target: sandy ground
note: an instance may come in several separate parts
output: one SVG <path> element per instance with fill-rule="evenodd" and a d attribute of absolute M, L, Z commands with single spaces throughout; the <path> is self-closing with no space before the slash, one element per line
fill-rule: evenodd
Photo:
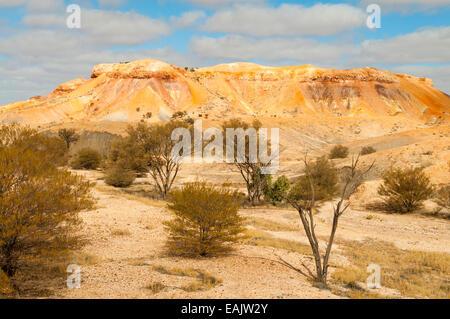
<path fill-rule="evenodd" d="M 85 224 L 83 232 L 91 240 L 82 252 L 93 257 L 97 262 L 82 266 L 82 285 L 80 289 L 65 289 L 59 292 L 59 297 L 67 298 L 245 298 L 341 298 L 327 290 L 316 288 L 302 276 L 276 262 L 278 255 L 294 264 L 301 260 L 311 264 L 309 257 L 280 249 L 242 245 L 230 256 L 205 259 L 191 259 L 171 257 L 165 253 L 164 245 L 167 235 L 164 229 L 163 222 L 171 218 L 170 212 L 158 202 L 153 204 L 103 192 L 95 188 L 94 195 L 98 200 L 96 209 L 81 214 Z M 370 213 L 360 210 L 356 205 L 341 218 L 337 239 L 358 240 L 369 238 L 392 242 L 401 248 L 431 251 L 450 252 L 450 223 L 446 220 L 416 215 L 410 216 L 390 215 L 370 212 L 372 219 L 366 219 Z M 300 227 L 297 213 L 290 209 L 270 209 L 258 208 L 241 210 L 241 214 L 246 217 L 257 218 L 289 226 L 299 226 L 298 231 L 269 232 L 272 236 L 307 243 L 306 238 Z M 179 288 L 194 282 L 194 278 L 162 274 L 154 270 L 152 266 L 158 266 L 200 269 L 222 280 L 221 284 L 207 291 L 187 292 Z M 316 216 L 318 238 L 328 236 L 331 220 L 331 203 L 325 203 Z M 169 287 L 156 294 L 146 288 L 149 284 L 159 282 Z M 339 243 L 334 248 L 332 262 L 346 263 L 345 257 L 339 255 Z M 94 180 L 102 175 L 96 172 L 82 172 L 87 178 Z M 126 231 L 127 235 L 116 235 L 116 231 Z M 96 181 L 100 186 L 104 182 Z"/>

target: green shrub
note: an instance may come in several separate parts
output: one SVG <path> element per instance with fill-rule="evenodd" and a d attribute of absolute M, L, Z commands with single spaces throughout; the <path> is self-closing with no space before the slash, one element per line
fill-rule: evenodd
<path fill-rule="evenodd" d="M 363 147 L 361 151 L 361 155 L 365 155 L 372 154 L 376 152 L 376 149 L 371 146 L 365 146 L 367 147 Z"/>
<path fill-rule="evenodd" d="M 105 183 L 108 185 L 120 188 L 124 188 L 128 187 L 133 183 L 136 178 L 136 176 L 134 172 L 127 170 L 125 170 L 119 167 L 114 167 L 109 169 L 108 169 L 105 176 Z"/>
<path fill-rule="evenodd" d="M 273 204 L 275 204 L 283 201 L 289 191 L 290 185 L 289 179 L 285 176 L 280 176 L 272 185 L 272 177 L 269 175 L 266 179 L 263 187 L 265 199 Z"/>
<path fill-rule="evenodd" d="M 243 219 L 239 216 L 238 212 L 240 204 L 238 200 L 239 194 L 226 188 L 215 188 L 203 182 L 187 183 L 182 189 L 173 191 L 169 199 L 170 203 L 169 208 L 175 213 L 175 219 L 164 224 L 169 232 L 169 238 L 167 245 L 171 253 L 182 255 L 207 256 L 214 254 L 226 252 L 232 249 L 230 245 L 240 240 L 240 235 L 243 231 Z"/>
<path fill-rule="evenodd" d="M 329 157 L 331 159 L 338 159 L 347 158 L 349 153 L 349 149 L 347 147 L 340 145 L 335 145 L 330 152 Z"/>
<path fill-rule="evenodd" d="M 84 148 L 78 152 L 75 159 L 72 164 L 73 169 L 88 169 L 86 170 L 96 169 L 100 166 L 101 162 L 101 156 L 99 152 L 93 149 L 88 148 Z"/>
<path fill-rule="evenodd" d="M 313 162 L 308 164 L 315 195 L 315 200 L 329 200 L 335 195 L 338 189 L 337 185 L 338 181 L 338 172 L 336 168 L 333 164 L 327 157 L 323 156 L 323 157 L 318 158 Z M 291 189 L 289 196 L 297 201 L 309 201 L 312 195 L 311 190 L 310 181 L 305 171 L 305 175 L 301 176 L 299 179 Z"/>
<path fill-rule="evenodd" d="M 388 211 L 399 213 L 409 213 L 421 207 L 423 202 L 431 197 L 434 191 L 433 187 L 428 176 L 424 172 L 422 168 L 416 168 L 394 169 L 392 168 L 385 173 L 383 177 L 383 183 L 378 189 L 378 194 L 383 197 L 384 208 Z"/>

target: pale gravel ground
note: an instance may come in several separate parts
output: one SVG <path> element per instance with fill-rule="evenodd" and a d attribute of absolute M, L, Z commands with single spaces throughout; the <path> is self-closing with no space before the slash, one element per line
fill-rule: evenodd
<path fill-rule="evenodd" d="M 95 189 L 94 196 L 98 199 L 97 209 L 80 214 L 85 224 L 83 232 L 91 241 L 82 252 L 95 257 L 99 261 L 92 265 L 82 265 L 82 288 L 73 290 L 63 289 L 57 296 L 65 298 L 245 298 L 340 298 L 329 291 L 316 288 L 301 275 L 271 260 L 277 260 L 277 254 L 295 265 L 301 259 L 310 264 L 308 257 L 278 249 L 240 245 L 234 255 L 207 259 L 193 259 L 170 257 L 165 253 L 164 244 L 167 236 L 162 223 L 172 217 L 165 207 L 157 207 L 141 201 L 128 199 L 119 195 L 110 195 Z M 357 240 L 372 239 L 388 241 L 396 244 L 399 248 L 431 251 L 450 252 L 450 223 L 446 220 L 416 216 L 390 215 L 363 211 L 358 203 L 364 203 L 367 197 L 371 198 L 374 188 L 378 183 L 375 181 L 367 183 L 368 187 L 360 194 L 355 195 L 355 205 L 341 218 L 337 236 L 337 240 L 332 257 L 332 263 L 347 264 L 346 258 L 340 255 L 339 240 Z M 220 279 L 224 282 L 209 291 L 185 292 L 179 288 L 194 281 L 193 278 L 164 275 L 151 269 L 153 265 L 162 265 L 167 267 L 194 268 L 203 270 Z M 295 211 L 287 209 L 270 209 L 259 208 L 242 210 L 241 215 L 248 217 L 254 217 L 287 225 L 299 225 L 298 215 Z M 332 216 L 331 203 L 325 203 L 316 214 L 317 232 L 322 241 L 329 233 Z M 276 237 L 308 243 L 303 231 L 298 231 L 267 232 Z M 159 294 L 153 294 L 146 286 L 153 282 L 160 282 L 170 287 Z M 77 172 L 94 181 L 103 174 L 96 172 Z M 111 233 L 115 230 L 127 230 L 131 235 L 116 236 Z M 105 184 L 100 180 L 96 180 L 99 187 Z M 373 219 L 365 219 L 369 215 L 373 215 Z"/>

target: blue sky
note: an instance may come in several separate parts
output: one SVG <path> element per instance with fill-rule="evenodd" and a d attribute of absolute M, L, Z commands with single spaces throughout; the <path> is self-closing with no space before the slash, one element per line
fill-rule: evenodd
<path fill-rule="evenodd" d="M 450 0 L 330 0 L 326 1 L 258 0 L 164 0 L 147 1 L 126 0 L 0 0 L 0 105 L 34 96 L 47 94 L 59 84 L 80 77 L 89 77 L 94 64 L 153 58 L 180 66 L 201 66 L 240 61 L 254 62 L 272 66 L 310 64 L 321 67 L 344 68 L 371 66 L 397 72 L 432 78 L 438 88 L 450 94 Z M 367 6 L 376 2 L 381 10 L 381 29 L 367 28 Z M 81 29 L 69 29 L 65 23 L 69 15 L 66 11 L 68 4 L 78 4 L 80 8 Z"/>

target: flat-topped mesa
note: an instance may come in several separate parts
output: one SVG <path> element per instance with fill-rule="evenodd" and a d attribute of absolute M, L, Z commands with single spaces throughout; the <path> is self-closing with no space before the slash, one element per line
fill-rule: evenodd
<path fill-rule="evenodd" d="M 118 79 L 121 78 L 125 79 L 127 78 L 146 79 L 155 77 L 159 78 L 163 77 L 176 78 L 175 73 L 179 72 L 181 69 L 169 64 L 156 60 L 146 59 L 148 60 L 140 60 L 132 62 L 127 62 L 108 64 L 99 64 L 94 67 L 92 73 L 91 78 L 96 78 L 102 75 L 104 75 L 109 78 L 114 78 Z"/>
<path fill-rule="evenodd" d="M 331 116 L 401 116 L 422 121 L 447 121 L 450 117 L 450 97 L 433 87 L 432 80 L 367 67 L 363 68 L 342 70 L 318 68 L 311 65 L 278 67 L 263 66 L 251 63 L 233 63 L 201 68 L 182 68 L 160 61 L 149 59 L 130 62 L 95 65 L 90 80 L 76 79 L 60 85 L 48 95 L 6 105 L 0 107 L 0 122 L 15 122 L 39 124 L 79 121 L 136 122 L 141 121 L 156 122 L 161 119 L 160 114 L 170 115 L 179 111 L 185 111 L 193 118 L 208 114 L 208 118 L 218 120 L 240 116 L 289 117 L 316 115 Z"/>
<path fill-rule="evenodd" d="M 351 69 L 343 70 L 319 68 L 309 65 L 285 67 L 269 67 L 251 63 L 231 63 L 229 64 L 223 64 L 212 67 L 201 68 L 194 70 L 198 74 L 207 74 L 211 76 L 215 74 L 221 74 L 233 78 L 263 79 L 264 80 L 272 79 L 274 80 L 287 78 L 288 79 L 295 79 L 301 82 L 317 81 L 318 82 L 335 82 L 356 81 L 388 83 L 398 83 L 399 79 L 396 75 L 388 71 L 368 67 L 357 69 Z"/>

